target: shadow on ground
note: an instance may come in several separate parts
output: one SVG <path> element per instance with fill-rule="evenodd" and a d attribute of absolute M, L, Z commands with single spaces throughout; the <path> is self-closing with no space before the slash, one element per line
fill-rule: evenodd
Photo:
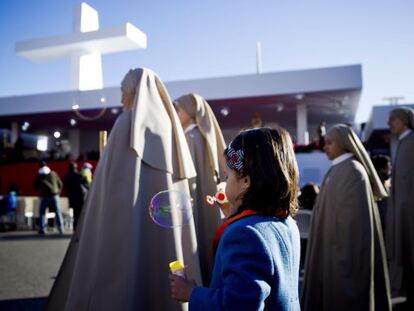
<path fill-rule="evenodd" d="M 35 298 L 16 299 L 4 300 L 0 300 L 0 310 L 15 311 L 42 311 L 46 305 L 47 297 L 37 297 Z"/>
<path fill-rule="evenodd" d="M 23 235 L 21 234 L 12 234 L 8 233 L 7 235 L 0 235 L 0 243 L 1 241 L 5 241 L 34 240 L 48 240 L 69 239 L 73 236 L 72 235 L 71 233 L 65 234 L 52 233 L 41 235 L 36 233 Z"/>

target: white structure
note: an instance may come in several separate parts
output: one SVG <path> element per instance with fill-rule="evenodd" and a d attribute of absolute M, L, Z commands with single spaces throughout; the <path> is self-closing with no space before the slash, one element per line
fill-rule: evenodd
<path fill-rule="evenodd" d="M 72 61 L 72 90 L 87 90 L 102 89 L 103 85 L 101 55 L 107 53 L 111 53 L 143 48 L 144 50 L 147 45 L 147 39 L 146 35 L 133 25 L 129 23 L 122 25 L 103 29 L 99 29 L 99 25 L 98 12 L 86 3 L 82 3 L 75 8 L 73 33 L 45 38 L 37 39 L 16 43 L 16 50 L 17 54 L 34 61 L 38 61 L 64 57 L 70 57 Z"/>
<path fill-rule="evenodd" d="M 253 74 L 249 75 L 170 82 L 166 84 L 172 98 L 191 92 L 198 93 L 214 104 L 217 100 L 221 104 L 230 103 L 230 117 L 232 117 L 231 104 L 240 99 L 249 103 L 245 106 L 237 104 L 239 109 L 252 109 L 260 112 L 264 107 L 266 115 L 273 115 L 276 110 L 286 115 L 295 114 L 296 128 L 297 143 L 306 145 L 309 141 L 309 132 L 308 125 L 312 124 L 313 130 L 320 121 L 325 121 L 329 124 L 341 122 L 353 122 L 359 102 L 360 94 L 362 87 L 362 67 L 358 65 L 344 66 L 270 73 Z"/>
<path fill-rule="evenodd" d="M 216 115 L 227 141 L 232 138 L 243 128 L 249 127 L 251 118 L 256 112 L 261 115 L 266 126 L 272 127 L 280 124 L 289 131 L 299 144 L 307 143 L 309 132 L 313 134 L 321 121 L 326 122 L 327 126 L 337 123 L 353 122 L 358 105 L 362 84 L 362 69 L 360 65 L 346 66 L 248 75 L 170 82 L 165 83 L 172 99 L 191 92 L 198 93 L 207 99 Z M 121 89 L 117 86 L 83 92 L 73 91 L 8 97 L 0 98 L 0 124 L 6 124 L 6 128 L 13 123 L 17 125 L 30 124 L 30 133 L 49 136 L 52 145 L 54 141 L 52 134 L 55 130 L 61 132 L 62 138 L 69 141 L 71 157 L 75 158 L 90 151 L 98 150 L 98 130 L 110 130 L 121 108 Z M 323 152 L 296 154 L 300 170 L 300 186 L 310 182 L 320 184 L 331 163 Z M 83 109 L 95 114 L 103 108 L 102 98 L 105 98 L 105 105 L 109 108 L 103 116 L 93 121 L 78 120 L 77 124 L 70 121 L 77 118 L 71 106 L 75 102 Z"/>
<path fill-rule="evenodd" d="M 327 125 L 342 122 L 353 122 L 358 107 L 360 94 L 362 86 L 362 69 L 360 65 L 346 66 L 259 74 L 169 82 L 165 83 L 172 99 L 188 93 L 198 93 L 208 100 L 216 114 L 227 138 L 233 137 L 242 128 L 249 126 L 250 119 L 254 112 L 258 112 L 262 115 L 268 127 L 278 124 L 288 129 L 297 138 L 295 142 L 306 145 L 310 132 L 314 132 L 320 122 L 325 121 Z M 103 105 L 110 107 L 120 107 L 121 92 L 119 86 L 81 92 L 71 91 L 45 94 L 27 95 L 0 98 L 0 121 L 8 122 L 12 119 L 16 122 L 30 121 L 29 115 L 59 113 L 67 112 L 66 119 L 60 122 L 69 125 L 69 118 L 75 117 L 71 111 L 74 103 L 82 109 L 102 109 Z M 70 127 L 72 132 L 76 131 L 76 136 L 80 135 L 76 127 Z M 229 112 L 225 117 L 220 111 L 224 109 Z M 35 119 L 30 122 L 35 126 Z"/>

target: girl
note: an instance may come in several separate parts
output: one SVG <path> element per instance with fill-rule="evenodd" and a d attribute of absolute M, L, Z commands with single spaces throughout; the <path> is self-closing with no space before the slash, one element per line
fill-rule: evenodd
<path fill-rule="evenodd" d="M 324 148 L 328 157 L 332 162 L 332 166 L 325 177 L 313 211 L 310 236 L 307 248 L 307 256 L 305 264 L 305 274 L 302 301 L 304 310 L 391 310 L 389 285 L 384 246 L 380 220 L 375 200 L 387 196 L 386 191 L 381 183 L 368 155 L 359 139 L 350 127 L 340 124 L 331 128 L 326 135 Z"/>
<path fill-rule="evenodd" d="M 224 214 L 230 214 L 227 220 L 217 231 L 214 245 L 217 245 L 212 279 L 209 287 L 200 287 L 185 279 L 175 275 L 170 275 L 172 296 L 179 301 L 189 301 L 189 310 L 299 310 L 298 283 L 300 248 L 299 230 L 291 216 L 297 210 L 298 170 L 291 140 L 287 132 L 282 129 L 259 128 L 242 132 L 235 138 L 224 152 L 226 163 L 225 172 L 227 176 L 226 194 L 231 206 Z"/>

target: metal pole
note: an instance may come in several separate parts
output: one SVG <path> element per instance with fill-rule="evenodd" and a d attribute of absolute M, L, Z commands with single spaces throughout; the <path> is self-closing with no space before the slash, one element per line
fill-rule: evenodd
<path fill-rule="evenodd" d="M 256 52 L 256 60 L 257 74 L 260 74 L 262 71 L 262 57 L 261 46 L 261 42 L 259 41 L 257 41 Z"/>
<path fill-rule="evenodd" d="M 394 97 L 384 97 L 383 99 L 390 102 L 388 103 L 391 105 L 398 105 L 400 100 L 404 100 L 406 98 L 402 96 L 396 96 Z"/>
<path fill-rule="evenodd" d="M 103 150 L 107 142 L 107 131 L 99 131 L 99 148 L 100 156 L 102 156 Z"/>

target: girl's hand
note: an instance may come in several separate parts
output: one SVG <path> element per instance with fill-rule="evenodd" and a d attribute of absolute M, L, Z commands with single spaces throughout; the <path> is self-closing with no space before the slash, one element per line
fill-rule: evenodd
<path fill-rule="evenodd" d="M 170 281 L 171 293 L 172 298 L 173 298 L 181 302 L 188 302 L 190 298 L 192 292 L 195 286 L 196 287 L 197 286 L 195 281 L 193 280 L 188 280 L 184 278 L 177 275 L 172 274 L 171 273 L 169 277 Z"/>
<path fill-rule="evenodd" d="M 232 203 L 227 202 L 223 204 L 216 203 L 220 208 L 225 217 L 227 218 L 231 215 L 235 213 L 236 210 L 235 210 L 231 204 Z"/>

